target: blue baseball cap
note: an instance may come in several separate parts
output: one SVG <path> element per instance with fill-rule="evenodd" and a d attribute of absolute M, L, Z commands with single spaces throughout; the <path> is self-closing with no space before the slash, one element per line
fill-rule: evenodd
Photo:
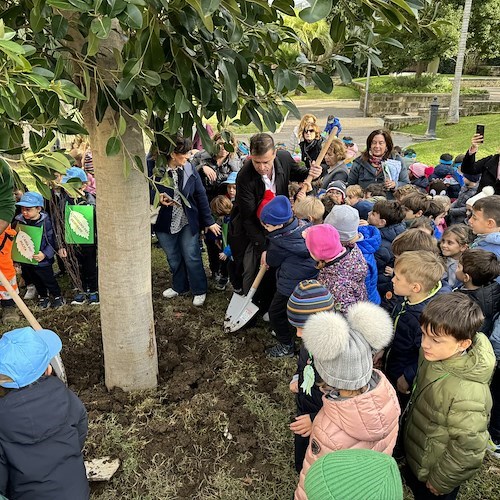
<path fill-rule="evenodd" d="M 58 335 L 52 331 L 44 329 L 35 331 L 32 327 L 24 327 L 7 332 L 0 338 L 0 376 L 4 375 L 10 378 L 13 382 L 4 382 L 0 383 L 1 387 L 18 389 L 33 383 L 41 377 L 49 365 L 51 360 L 59 353 L 62 347 L 62 343 Z"/>
<path fill-rule="evenodd" d="M 79 179 L 82 183 L 88 181 L 87 175 L 84 170 L 78 167 L 69 167 L 71 168 L 67 169 L 66 174 L 62 179 L 62 183 L 67 183 L 70 179 L 75 178 Z"/>
<path fill-rule="evenodd" d="M 236 184 L 237 172 L 231 172 L 228 176 L 228 178 L 221 184 Z"/>
<path fill-rule="evenodd" d="M 16 205 L 24 207 L 39 207 L 37 206 L 44 207 L 44 200 L 41 194 L 34 192 L 25 192 L 22 196 L 19 202 L 16 203 Z"/>

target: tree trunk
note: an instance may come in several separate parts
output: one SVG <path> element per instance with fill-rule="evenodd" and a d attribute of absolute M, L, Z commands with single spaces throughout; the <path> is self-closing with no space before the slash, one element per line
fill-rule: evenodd
<path fill-rule="evenodd" d="M 431 74 L 437 74 L 439 69 L 440 60 L 440 56 L 436 56 L 433 60 L 429 62 L 427 66 L 426 73 Z"/>
<path fill-rule="evenodd" d="M 420 77 L 426 68 L 427 64 L 426 61 L 418 61 L 416 66 L 416 70 L 415 77 Z"/>
<path fill-rule="evenodd" d="M 454 79 L 447 123 L 450 124 L 455 124 L 459 122 L 459 110 L 460 86 L 463 69 L 468 33 L 468 29 L 471 11 L 472 0 L 465 0 L 462 24 L 457 57 Z"/>
<path fill-rule="evenodd" d="M 130 154 L 145 158 L 142 132 L 135 122 L 128 121 L 121 152 L 111 157 L 106 156 L 106 144 L 109 137 L 116 134 L 117 113 L 109 107 L 102 122 L 98 124 L 95 118 L 95 99 L 91 99 L 84 107 L 85 124 L 89 131 L 95 171 L 97 194 L 97 219 L 100 307 L 105 369 L 105 382 L 108 389 L 119 387 L 126 391 L 148 389 L 156 386 L 158 367 L 152 301 L 150 222 L 149 215 L 149 189 L 145 175 L 132 167 L 127 179 L 124 172 L 125 146 Z"/>

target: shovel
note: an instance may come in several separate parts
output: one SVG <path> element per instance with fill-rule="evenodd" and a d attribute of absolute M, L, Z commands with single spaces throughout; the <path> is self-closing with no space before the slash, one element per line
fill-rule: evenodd
<path fill-rule="evenodd" d="M 34 330 L 40 330 L 43 329 L 19 295 L 14 289 L 3 273 L 0 270 L 0 281 L 19 308 Z M 67 379 L 65 369 L 60 355 L 58 354 L 50 362 L 58 378 L 67 385 Z"/>
<path fill-rule="evenodd" d="M 224 321 L 224 331 L 227 333 L 231 333 L 237 331 L 250 321 L 250 319 L 258 312 L 259 307 L 252 303 L 252 299 L 267 269 L 267 266 L 261 266 L 259 271 L 253 282 L 248 294 L 244 296 L 234 293 L 229 304 Z"/>

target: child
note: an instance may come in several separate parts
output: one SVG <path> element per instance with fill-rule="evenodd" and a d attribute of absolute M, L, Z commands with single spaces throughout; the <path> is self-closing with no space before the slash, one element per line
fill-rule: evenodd
<path fill-rule="evenodd" d="M 49 361 L 61 351 L 61 340 L 54 332 L 44 329 L 35 331 L 28 326 L 5 333 L 0 340 L 0 384 L 6 391 L 0 399 L 0 494 L 14 500 L 22 498 L 88 500 L 89 492 L 82 452 L 87 433 L 87 414 L 81 401 L 56 376 L 51 376 L 52 368 Z"/>
<path fill-rule="evenodd" d="M 226 180 L 222 182 L 222 185 L 225 186 L 226 192 L 225 194 L 233 204 L 235 199 L 236 193 L 236 184 L 237 172 L 230 172 Z"/>
<path fill-rule="evenodd" d="M 429 185 L 429 181 L 425 173 L 428 166 L 422 163 L 417 162 L 409 165 L 409 177 L 411 184 L 417 187 L 421 192 L 426 193 L 428 189 Z"/>
<path fill-rule="evenodd" d="M 21 209 L 21 214 L 15 218 L 17 224 L 43 228 L 41 243 L 39 252 L 34 255 L 33 259 L 37 261 L 39 265 L 34 265 L 23 263 L 21 265 L 22 272 L 27 278 L 29 282 L 35 285 L 39 298 L 39 308 L 46 309 L 51 306 L 55 308 L 63 306 L 66 302 L 62 296 L 60 287 L 55 278 L 52 266 L 54 261 L 54 257 L 58 248 L 56 243 L 51 221 L 48 215 L 43 209 L 44 199 L 39 193 L 33 192 L 26 192 L 17 204 Z M 49 293 L 54 297 L 53 303 L 50 302 Z"/>
<path fill-rule="evenodd" d="M 462 176 L 459 174 L 457 170 L 452 167 L 453 163 L 453 158 L 451 154 L 445 153 L 440 156 L 440 163 L 435 168 L 429 179 L 431 181 L 438 179 L 442 180 L 445 185 L 446 195 L 452 199 L 456 199 L 463 184 Z M 439 191 L 435 194 L 441 194 Z"/>
<path fill-rule="evenodd" d="M 368 296 L 368 300 L 376 304 L 380 304 L 380 296 L 377 289 L 377 284 L 378 274 L 376 261 L 374 255 L 381 243 L 381 238 L 379 230 L 372 226 L 359 226 L 360 219 L 358 213 L 354 208 L 347 205 L 334 206 L 330 214 L 325 218 L 325 223 L 333 226 L 338 231 L 341 242 L 344 247 L 351 247 L 355 245 L 360 249 L 367 264 L 367 274 L 365 282 Z"/>
<path fill-rule="evenodd" d="M 403 500 L 403 490 L 401 477 L 398 466 L 395 460 L 387 454 L 368 449 L 346 449 L 328 453 L 316 461 L 309 470 L 304 480 L 304 489 L 308 500 L 335 500 L 339 499 L 388 500 Z"/>
<path fill-rule="evenodd" d="M 395 294 L 405 299 L 394 308 L 392 315 L 394 322 L 394 338 L 386 359 L 386 373 L 390 381 L 397 389 L 399 399 L 404 407 L 417 370 L 418 356 L 421 339 L 421 332 L 419 324 L 419 318 L 425 305 L 441 290 L 442 285 L 440 280 L 444 273 L 444 266 L 440 257 L 431 251 L 406 251 L 396 259 L 392 281 Z"/>
<path fill-rule="evenodd" d="M 400 203 L 403 198 L 413 193 L 417 193 L 420 192 L 414 185 L 410 184 L 404 184 L 404 185 L 397 187 L 394 191 L 394 200 L 399 202 Z"/>
<path fill-rule="evenodd" d="M 317 280 L 329 290 L 335 300 L 335 310 L 345 314 L 349 306 L 357 302 L 367 300 L 366 280 L 367 272 L 367 265 L 358 247 L 354 246 L 342 247 L 338 231 L 329 224 L 322 224 L 310 227 L 305 232 L 305 243 L 312 257 L 317 263 L 317 267 L 320 271 Z"/>
<path fill-rule="evenodd" d="M 434 237 L 434 225 L 432 220 L 428 217 L 423 216 L 413 220 L 410 225 L 410 229 L 417 229 L 420 231 L 424 232 L 433 237 Z"/>
<path fill-rule="evenodd" d="M 296 395 L 297 415 L 290 425 L 290 430 L 294 433 L 295 455 L 295 470 L 300 473 L 309 441 L 309 437 L 314 419 L 322 406 L 322 398 L 323 394 L 315 383 L 318 379 L 317 374 L 314 370 L 312 357 L 301 342 L 297 365 L 297 370 L 290 384 L 290 391 Z M 287 304 L 287 314 L 289 323 L 296 328 L 296 336 L 301 338 L 304 325 L 310 316 L 319 312 L 332 310 L 334 306 L 334 299 L 328 290 L 316 280 L 306 280 L 300 282 L 291 294 Z"/>
<path fill-rule="evenodd" d="M 331 451 L 355 448 L 363 448 L 370 449 L 391 455 L 397 438 L 400 412 L 395 392 L 383 373 L 373 368 L 372 350 L 379 350 L 390 342 L 392 335 L 392 325 L 389 315 L 376 305 L 364 301 L 350 307 L 345 318 L 340 314 L 332 312 L 323 312 L 312 315 L 306 322 L 303 333 L 304 344 L 314 361 L 315 368 L 323 381 L 323 406 L 316 416 L 312 427 L 309 446 L 306 453 L 298 487 L 295 492 L 295 500 L 301 500 L 306 498 L 303 488 L 305 478 L 311 465 L 322 456 Z"/>
<path fill-rule="evenodd" d="M 267 357 L 274 359 L 294 356 L 293 332 L 288 322 L 287 315 L 287 305 L 288 299 L 297 284 L 304 279 L 315 279 L 318 274 L 314 261 L 309 254 L 302 234 L 307 225 L 299 225 L 298 219 L 294 217 L 289 200 L 286 196 L 279 195 L 265 205 L 260 214 L 261 223 L 269 233 L 267 237 L 268 245 L 267 251 L 263 252 L 261 263 L 271 267 L 277 268 L 276 275 L 277 289 L 268 311 L 271 325 L 278 341 L 276 345 L 266 350 Z"/>
<path fill-rule="evenodd" d="M 71 304 L 74 305 L 82 305 L 88 302 L 91 305 L 99 305 L 99 300 L 97 270 L 97 249 L 96 238 L 93 244 L 84 244 L 74 245 L 75 255 L 78 262 L 78 270 L 79 278 L 81 283 L 76 285 L 81 289 L 75 296 Z M 86 205 L 95 206 L 95 197 L 89 193 L 84 191 L 84 196 L 79 198 L 72 198 L 65 191 L 64 196 L 65 201 L 64 205 Z M 62 182 L 66 183 L 72 179 L 79 179 L 82 183 L 82 190 L 84 190 L 87 184 L 87 176 L 84 171 L 76 167 L 72 167 L 66 171 L 66 176 L 62 177 Z"/>
<path fill-rule="evenodd" d="M 434 202 L 438 203 L 444 208 L 444 212 L 440 213 L 436 219 L 434 219 L 436 226 L 438 230 L 442 235 L 444 231 L 447 227 L 446 218 L 449 212 L 451 205 L 451 201 L 449 197 L 445 195 L 438 195 L 433 198 Z"/>
<path fill-rule="evenodd" d="M 304 198 L 296 201 L 293 206 L 293 211 L 295 215 L 298 219 L 306 221 L 311 223 L 314 225 L 320 224 L 323 222 L 323 218 L 325 211 L 325 207 L 323 203 L 317 198 L 313 196 L 307 196 Z"/>
<path fill-rule="evenodd" d="M 460 285 L 460 282 L 456 275 L 459 260 L 463 253 L 473 241 L 473 234 L 471 228 L 464 224 L 455 224 L 446 229 L 440 242 L 441 253 L 445 259 L 446 270 L 442 280 L 445 282 L 452 288 Z"/>
<path fill-rule="evenodd" d="M 457 198 L 451 205 L 449 212 L 450 220 L 450 224 L 464 223 L 466 221 L 467 211 L 467 206 L 466 208 L 467 201 L 477 193 L 477 186 L 481 175 L 463 174 L 464 184 L 461 189 Z"/>
<path fill-rule="evenodd" d="M 346 148 L 346 157 L 352 159 L 356 158 L 359 154 L 359 149 L 356 143 L 354 143 L 353 138 L 349 136 L 343 136 L 342 140 Z"/>
<path fill-rule="evenodd" d="M 473 212 L 469 220 L 469 224 L 474 232 L 477 236 L 473 243 L 471 244 L 471 248 L 478 248 L 493 252 L 500 259 L 500 195 L 494 195 L 492 196 L 487 196 L 475 202 L 473 206 Z"/>
<path fill-rule="evenodd" d="M 427 195 L 421 192 L 413 192 L 401 198 L 400 204 L 404 207 L 405 211 L 405 223 L 407 228 L 409 228 L 414 220 L 423 216 L 424 212 L 427 211 L 430 201 Z"/>
<path fill-rule="evenodd" d="M 16 292 L 18 288 L 16 272 L 11 254 L 13 243 L 16 232 L 9 224 L 0 235 L 0 270 Z M 5 325 L 19 321 L 20 319 L 15 303 L 8 291 L 1 283 L 0 285 L 0 298 L 2 313 L 2 323 Z M 35 299 L 36 291 L 34 285 L 30 285 L 30 282 L 25 280 L 27 287 L 32 286 L 34 290 L 33 297 Z M 21 197 L 20 198 L 16 201 L 20 201 Z M 18 206 L 17 209 L 22 208 Z"/>
<path fill-rule="evenodd" d="M 341 181 L 333 181 L 327 186 L 326 192 L 324 196 L 332 198 L 334 205 L 340 205 L 345 203 L 346 197 L 346 185 Z"/>
<path fill-rule="evenodd" d="M 360 185 L 351 185 L 346 188 L 346 203 L 356 209 L 359 213 L 359 217 L 364 220 L 367 220 L 369 212 L 372 210 L 374 203 L 370 201 L 364 199 L 364 192 Z"/>
<path fill-rule="evenodd" d="M 458 264 L 457 271 L 457 277 L 463 284 L 457 291 L 468 295 L 479 304 L 484 316 L 484 321 L 480 329 L 480 331 L 489 337 L 492 331 L 494 321 L 500 312 L 500 284 L 494 280 L 500 275 L 500 262 L 495 255 L 491 252 L 479 249 L 473 249 L 464 251 Z"/>
<path fill-rule="evenodd" d="M 377 201 L 386 199 L 386 192 L 384 186 L 378 183 L 372 183 L 365 188 L 365 199 L 374 203 Z"/>
<path fill-rule="evenodd" d="M 385 200 L 383 201 L 377 201 L 374 206 L 368 217 L 369 224 L 379 229 L 381 236 L 381 244 L 379 248 L 375 253 L 375 257 L 378 271 L 378 282 L 377 286 L 380 296 L 384 297 L 391 288 L 390 277 L 384 276 L 386 266 L 394 267 L 394 257 L 391 246 L 394 239 L 400 234 L 405 231 L 406 227 L 403 221 L 405 217 L 405 212 L 403 208 L 398 202 Z"/>
<path fill-rule="evenodd" d="M 217 237 L 212 232 L 207 232 L 205 238 L 210 267 L 213 276 L 215 280 L 215 288 L 222 291 L 225 290 L 228 281 L 229 271 L 228 267 L 231 261 L 231 252 L 227 242 L 227 234 L 230 215 L 233 205 L 229 198 L 224 195 L 217 195 L 210 203 L 210 208 L 216 222 L 220 225 L 222 230 L 221 235 Z"/>
<path fill-rule="evenodd" d="M 404 430 L 404 439 L 407 465 L 406 483 L 413 491 L 415 498 L 451 500 L 456 499 L 461 484 L 473 476 L 481 467 L 488 440 L 487 424 L 492 403 L 488 385 L 494 369 L 495 359 L 491 346 L 484 334 L 477 333 L 483 319 L 479 306 L 462 294 L 443 294 L 427 304 L 420 317 L 422 336 L 422 348 L 418 371 Z"/>

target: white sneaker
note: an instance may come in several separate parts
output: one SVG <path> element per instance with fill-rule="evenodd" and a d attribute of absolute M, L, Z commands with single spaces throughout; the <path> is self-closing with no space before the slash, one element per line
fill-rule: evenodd
<path fill-rule="evenodd" d="M 170 299 L 178 296 L 180 294 L 177 292 L 172 288 L 169 288 L 162 292 L 163 297 Z"/>
<path fill-rule="evenodd" d="M 36 298 L 37 296 L 36 287 L 33 285 L 28 285 L 24 298 L 26 300 L 31 300 Z"/>
<path fill-rule="evenodd" d="M 195 295 L 193 299 L 193 305 L 199 307 L 203 306 L 204 303 L 206 299 L 206 294 L 201 294 L 203 295 Z"/>

